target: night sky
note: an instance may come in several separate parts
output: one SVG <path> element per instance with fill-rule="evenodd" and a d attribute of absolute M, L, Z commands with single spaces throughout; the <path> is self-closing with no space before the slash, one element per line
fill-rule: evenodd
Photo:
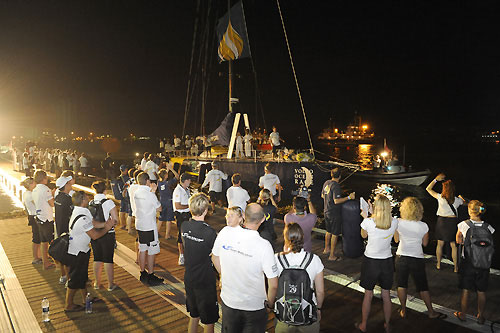
<path fill-rule="evenodd" d="M 451 130 L 468 135 L 477 131 L 500 129 L 500 10 L 494 1 L 290 1 L 281 0 L 281 4 L 306 111 L 313 134 L 318 133 L 332 117 L 339 126 L 346 126 L 356 111 L 372 126 L 377 134 L 400 136 Z M 54 1 L 1 1 L 0 6 L 0 119 L 2 139 L 30 128 L 85 133 L 90 131 L 120 135 L 132 134 L 166 136 L 182 131 L 197 1 Z M 267 128 L 275 123 L 284 136 L 305 137 L 305 129 L 275 1 L 244 0 L 251 49 Z M 227 103 L 227 66 L 218 62 L 213 48 L 206 116 L 206 131 L 211 132 L 225 115 Z M 249 113 L 251 125 L 263 126 L 261 110 L 256 108 L 254 76 L 249 58 L 235 62 L 235 91 L 241 102 L 237 109 Z M 200 101 L 195 95 L 188 119 L 187 134 L 198 134 L 200 127 Z M 212 17 L 221 17 L 227 8 L 227 1 L 212 1 Z M 202 13 L 210 1 L 202 0 Z"/>

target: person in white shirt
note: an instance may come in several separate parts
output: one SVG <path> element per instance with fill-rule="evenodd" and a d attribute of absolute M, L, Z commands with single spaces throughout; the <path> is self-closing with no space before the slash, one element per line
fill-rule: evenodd
<path fill-rule="evenodd" d="M 477 291 L 477 323 L 483 325 L 485 322 L 484 312 L 486 303 L 486 292 L 488 288 L 488 282 L 490 273 L 489 268 L 481 269 L 473 266 L 464 249 L 462 258 L 459 269 L 459 288 L 462 289 L 461 300 L 461 311 L 454 312 L 454 316 L 462 321 L 466 321 L 466 316 L 468 304 L 469 292 Z M 467 233 L 472 226 L 477 227 L 487 228 L 492 235 L 496 230 L 489 224 L 482 221 L 482 216 L 486 211 L 483 203 L 477 200 L 471 200 L 468 204 L 468 211 L 470 219 L 459 223 L 456 238 L 457 244 L 465 244 L 467 237 Z"/>
<path fill-rule="evenodd" d="M 149 152 L 145 152 L 143 155 L 143 157 L 141 161 L 139 169 L 143 171 L 145 171 L 146 167 L 146 163 L 148 162 L 148 158 L 150 154 Z"/>
<path fill-rule="evenodd" d="M 243 139 L 240 132 L 237 132 L 235 148 L 236 149 L 235 154 L 235 158 L 238 158 L 243 157 Z"/>
<path fill-rule="evenodd" d="M 29 155 L 26 151 L 24 154 L 23 152 L 22 167 L 23 171 L 24 169 L 25 175 L 26 177 L 30 177 L 30 170 L 31 170 L 29 158 Z"/>
<path fill-rule="evenodd" d="M 252 149 L 252 140 L 253 138 L 248 128 L 246 128 L 245 131 L 245 135 L 243 138 L 244 143 L 245 155 L 247 158 L 251 157 Z"/>
<path fill-rule="evenodd" d="M 48 177 L 45 171 L 41 170 L 37 170 L 34 175 L 34 182 L 37 184 L 32 193 L 33 200 L 36 208 L 36 220 L 38 224 L 42 253 L 42 260 L 44 269 L 54 268 L 54 264 L 49 261 L 48 250 L 48 245 L 54 238 L 54 221 L 53 212 L 54 202 L 53 191 L 47 187 Z"/>
<path fill-rule="evenodd" d="M 68 249 L 68 254 L 75 256 L 74 263 L 70 266 L 69 277 L 66 294 L 65 312 L 73 312 L 83 310 L 83 306 L 74 304 L 73 299 L 77 290 L 79 290 L 84 301 L 87 294 L 86 286 L 88 281 L 88 267 L 90 255 L 90 250 L 89 243 L 93 240 L 97 239 L 105 235 L 114 225 L 115 221 L 110 219 L 104 224 L 102 229 L 96 229 L 93 224 L 93 219 L 91 213 L 87 208 L 89 201 L 88 197 L 82 190 L 74 193 L 72 198 L 74 207 L 70 221 L 70 237 Z M 97 301 L 94 297 L 93 302 Z"/>
<path fill-rule="evenodd" d="M 174 133 L 174 140 L 173 138 L 174 148 L 177 154 L 180 154 L 181 146 L 182 142 L 181 138 L 178 138 Z"/>
<path fill-rule="evenodd" d="M 212 169 L 206 175 L 205 179 L 201 187 L 202 189 L 208 185 L 209 185 L 209 194 L 211 202 L 212 210 L 212 214 L 216 215 L 215 214 L 215 204 L 217 201 L 219 205 L 222 206 L 222 191 L 223 187 L 222 184 L 222 180 L 226 180 L 229 176 L 223 172 L 219 170 L 219 166 L 218 162 L 214 161 L 211 163 Z"/>
<path fill-rule="evenodd" d="M 27 178 L 20 183 L 27 189 L 23 193 L 22 197 L 22 201 L 28 215 L 28 225 L 31 226 L 32 232 L 32 251 L 33 257 L 32 264 L 41 264 L 42 260 L 40 256 L 40 236 L 36 219 L 36 209 L 34 201 L 33 202 L 32 192 L 36 185 L 35 181 L 31 178 Z"/>
<path fill-rule="evenodd" d="M 158 166 L 153 160 L 153 154 L 149 154 L 147 158 L 147 161 L 144 167 L 143 171 L 147 173 L 149 177 L 149 180 L 153 183 L 157 183 L 157 180 Z"/>
<path fill-rule="evenodd" d="M 173 204 L 174 214 L 178 230 L 178 237 L 177 241 L 178 245 L 179 256 L 178 265 L 184 265 L 184 250 L 182 240 L 181 230 L 181 226 L 183 222 L 189 220 L 191 216 L 189 208 L 189 199 L 191 196 L 189 188 L 191 181 L 191 177 L 188 173 L 183 173 L 180 177 L 180 181 L 174 190 L 173 195 Z"/>
<path fill-rule="evenodd" d="M 269 141 L 272 146 L 273 159 L 277 157 L 278 153 L 278 152 L 281 148 L 281 142 L 283 142 L 283 140 L 281 139 L 279 134 L 275 126 L 273 126 L 272 131 L 269 136 Z"/>
<path fill-rule="evenodd" d="M 85 153 L 82 153 L 79 159 L 80 164 L 80 168 L 82 172 L 83 176 L 87 176 L 88 174 L 89 169 L 89 165 L 88 161 L 87 156 Z"/>
<path fill-rule="evenodd" d="M 273 250 L 269 242 L 260 237 L 257 230 L 265 218 L 263 209 L 259 204 L 253 203 L 248 205 L 245 214 L 245 229 L 239 226 L 233 227 L 227 226 L 223 228 L 217 237 L 212 250 L 212 262 L 221 276 L 222 322 L 222 331 L 227 332 L 265 332 L 268 312 L 273 309 L 276 296 L 278 280 L 278 270 Z M 268 287 L 266 296 L 265 277 L 267 277 Z"/>
<path fill-rule="evenodd" d="M 241 208 L 237 206 L 231 206 L 233 207 L 229 207 L 226 211 L 226 215 L 225 217 L 227 226 L 232 227 L 234 227 L 243 226 L 244 222 L 243 213 Z"/>
<path fill-rule="evenodd" d="M 231 180 L 233 185 L 227 190 L 226 194 L 228 203 L 228 207 L 234 207 L 236 206 L 241 208 L 244 214 L 248 201 L 251 199 L 247 191 L 241 187 L 241 176 L 238 172 L 232 176 Z"/>
<path fill-rule="evenodd" d="M 139 186 L 133 195 L 136 209 L 136 217 L 135 224 L 138 232 L 139 244 L 139 264 L 141 272 L 140 279 L 141 282 L 151 285 L 161 284 L 164 280 L 154 275 L 155 255 L 160 252 L 160 246 L 158 238 L 158 234 L 156 217 L 157 211 L 161 211 L 161 205 L 155 194 L 157 187 L 155 183 L 150 182 L 148 174 L 142 171 L 137 177 Z M 145 271 L 147 262 L 147 272 Z"/>
<path fill-rule="evenodd" d="M 428 289 L 423 249 L 423 246 L 427 246 L 429 239 L 428 228 L 427 224 L 421 221 L 423 214 L 423 207 L 420 201 L 414 197 L 407 197 L 402 202 L 400 208 L 401 218 L 398 219 L 398 226 L 394 236 L 395 241 L 399 244 L 397 251 L 396 270 L 396 279 L 398 286 L 398 297 L 400 301 L 401 307 L 399 314 L 402 318 L 406 318 L 406 308 L 407 292 L 409 275 L 411 275 L 419 293 L 428 310 L 428 318 L 446 319 L 447 315 L 434 311 Z"/>
<path fill-rule="evenodd" d="M 259 182 L 259 187 L 262 188 L 267 189 L 270 191 L 276 202 L 281 202 L 281 194 L 282 188 L 280 182 L 280 180 L 278 176 L 272 173 L 274 169 L 270 163 L 267 163 L 264 169 L 265 173 L 264 175 L 260 177 Z"/>
<path fill-rule="evenodd" d="M 439 271 L 441 263 L 443 247 L 446 241 L 450 243 L 450 244 L 454 266 L 454 272 L 458 272 L 458 253 L 455 241 L 455 236 L 457 231 L 458 215 L 457 213 L 459 206 L 464 204 L 465 202 L 461 196 L 455 197 L 455 192 L 454 185 L 451 180 L 445 180 L 446 176 L 441 172 L 426 188 L 427 192 L 438 201 L 438 209 L 436 215 L 438 216 L 437 221 L 435 234 L 437 239 L 436 253 L 437 263 L 436 267 Z M 438 182 L 442 182 L 442 193 L 438 193 L 433 190 L 434 185 Z"/>
<path fill-rule="evenodd" d="M 324 280 L 323 275 L 324 266 L 317 255 L 307 252 L 303 249 L 304 239 L 304 234 L 301 226 L 297 223 L 292 222 L 285 225 L 283 233 L 284 239 L 284 245 L 283 252 L 276 255 L 276 259 L 279 275 L 283 272 L 284 268 L 282 264 L 285 260 L 289 268 L 301 268 L 302 263 L 306 260 L 306 256 L 313 256 L 306 270 L 309 276 L 313 293 L 313 302 L 315 303 L 317 312 L 317 320 L 312 324 L 305 326 L 291 326 L 276 319 L 275 332 L 288 332 L 295 328 L 302 328 L 309 332 L 320 332 L 321 310 L 325 296 L 324 287 Z M 280 303 L 280 298 L 275 302 Z M 284 303 L 282 306 L 286 306 Z"/>
<path fill-rule="evenodd" d="M 368 239 L 368 243 L 365 250 L 361 271 L 360 285 L 365 289 L 365 293 L 362 308 L 362 322 L 354 325 L 362 332 L 366 331 L 368 317 L 370 312 L 374 286 L 378 283 L 382 290 L 383 307 L 385 320 L 384 327 L 386 332 L 390 332 L 391 303 L 390 296 L 390 292 L 393 281 L 393 261 L 391 249 L 391 241 L 398 224 L 397 219 L 391 216 L 391 208 L 390 201 L 384 196 L 379 194 L 375 197 L 373 214 L 371 218 L 365 218 L 361 224 L 361 236 Z"/>
<path fill-rule="evenodd" d="M 101 284 L 102 269 L 105 268 L 108 280 L 108 291 L 113 291 L 117 286 L 114 282 L 114 266 L 113 262 L 114 252 L 114 247 L 116 242 L 115 231 L 113 227 L 108 233 L 98 239 L 91 241 L 92 248 L 94 255 L 94 261 L 93 268 L 95 280 L 94 283 L 94 289 L 99 289 Z M 106 183 L 103 181 L 97 181 L 92 184 L 92 188 L 95 190 L 96 194 L 93 199 L 93 205 L 102 207 L 102 221 L 97 220 L 94 218 L 93 223 L 95 228 L 102 228 L 109 219 L 113 220 L 115 225 L 118 221 L 118 212 L 115 204 L 112 200 L 107 198 L 104 192 L 106 188 Z"/>

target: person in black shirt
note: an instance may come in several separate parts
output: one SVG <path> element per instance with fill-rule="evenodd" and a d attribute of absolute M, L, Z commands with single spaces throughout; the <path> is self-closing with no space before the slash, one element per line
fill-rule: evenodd
<path fill-rule="evenodd" d="M 199 193 L 189 198 L 189 208 L 192 215 L 191 219 L 182 223 L 181 228 L 181 235 L 184 248 L 185 270 L 184 280 L 186 293 L 186 306 L 191 318 L 189 324 L 188 332 L 196 332 L 199 321 L 205 324 L 205 332 L 214 332 L 214 323 L 219 320 L 216 285 L 216 276 L 211 259 L 211 252 L 217 235 L 214 229 L 204 222 L 210 203 L 208 196 L 203 193 Z"/>
<path fill-rule="evenodd" d="M 73 206 L 72 199 L 69 193 L 72 189 L 72 186 L 75 182 L 72 172 L 68 171 L 67 170 L 66 174 L 71 174 L 66 176 L 62 176 L 56 180 L 56 185 L 58 189 L 59 187 L 59 192 L 55 198 L 54 202 L 55 212 L 55 217 L 56 231 L 59 236 L 64 233 L 69 233 L 69 223 L 73 210 Z M 69 267 L 62 264 L 58 263 L 60 268 L 61 276 L 59 282 L 62 284 L 66 283 L 67 279 L 67 272 L 69 272 Z"/>
<path fill-rule="evenodd" d="M 277 211 L 277 206 L 272 195 L 270 191 L 266 189 L 262 189 L 259 194 L 259 197 L 257 201 L 262 207 L 264 209 L 265 219 L 263 223 L 259 227 L 258 231 L 261 237 L 269 241 L 274 250 L 276 246 L 275 241 L 277 238 L 274 228 L 274 217 Z"/>

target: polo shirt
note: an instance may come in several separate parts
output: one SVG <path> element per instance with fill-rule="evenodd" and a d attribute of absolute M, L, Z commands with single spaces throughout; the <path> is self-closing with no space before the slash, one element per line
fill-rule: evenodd
<path fill-rule="evenodd" d="M 225 305 L 233 309 L 248 311 L 254 311 L 264 309 L 264 302 L 267 298 L 265 284 L 265 277 L 270 278 L 278 277 L 278 269 L 271 244 L 266 240 L 260 237 L 259 233 L 255 230 L 245 229 L 239 226 L 235 227 L 230 227 L 226 226 L 221 230 L 216 239 L 212 250 L 212 254 L 220 258 L 222 287 L 221 292 L 221 298 Z"/>
<path fill-rule="evenodd" d="M 188 205 L 189 203 L 190 193 L 189 188 L 185 189 L 179 184 L 178 184 L 175 189 L 173 193 L 173 201 L 172 199 L 173 208 L 174 212 L 181 212 L 179 213 L 189 212 L 189 208 L 181 209 L 176 209 L 175 205 L 176 201 L 182 205 Z"/>
<path fill-rule="evenodd" d="M 63 233 L 67 233 L 69 230 L 69 223 L 72 213 L 73 209 L 73 205 L 71 196 L 64 192 L 59 192 L 54 201 L 55 220 L 57 235 L 61 235 Z"/>
<path fill-rule="evenodd" d="M 136 217 L 136 207 L 135 202 L 134 193 L 140 185 L 133 183 L 128 188 L 128 195 L 130 199 L 131 206 L 132 212 L 132 216 Z"/>
<path fill-rule="evenodd" d="M 278 176 L 274 174 L 270 173 L 268 173 L 260 177 L 259 182 L 259 187 L 263 187 L 264 189 L 268 189 L 271 193 L 271 195 L 275 196 L 277 192 L 276 188 L 279 183 L 280 185 L 280 180 Z"/>
<path fill-rule="evenodd" d="M 37 184 L 32 192 L 33 200 L 35 204 L 36 210 L 36 216 L 39 220 L 43 222 L 50 221 L 54 221 L 53 215 L 53 211 L 52 206 L 49 205 L 48 201 L 53 199 L 52 193 L 50 189 L 44 184 Z"/>
<path fill-rule="evenodd" d="M 92 238 L 86 233 L 93 229 L 92 218 L 90 211 L 86 208 L 78 206 L 75 206 L 72 213 L 70 220 L 70 227 L 73 222 L 78 215 L 85 215 L 78 219 L 70 230 L 69 234 L 70 236 L 68 249 L 68 253 L 74 255 L 78 255 L 79 252 L 87 253 L 90 249 L 89 244 Z"/>
<path fill-rule="evenodd" d="M 149 231 L 157 229 L 156 218 L 156 211 L 161 205 L 156 196 L 151 190 L 150 186 L 142 185 L 138 185 L 137 189 L 134 193 L 134 199 L 136 211 L 136 217 L 135 221 L 136 229 L 140 231 Z"/>

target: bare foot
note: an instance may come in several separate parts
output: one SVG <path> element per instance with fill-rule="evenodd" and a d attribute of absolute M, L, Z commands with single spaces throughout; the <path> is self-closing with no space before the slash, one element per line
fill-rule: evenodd
<path fill-rule="evenodd" d="M 354 325 L 356 329 L 360 331 L 361 332 L 366 332 L 366 326 L 363 328 L 361 324 L 362 323 L 355 323 Z"/>
<path fill-rule="evenodd" d="M 399 313 L 400 317 L 404 319 L 405 317 L 406 319 L 406 309 L 401 308 L 399 311 Z"/>
<path fill-rule="evenodd" d="M 330 253 L 330 249 L 328 248 L 329 249 L 325 248 L 322 253 L 325 254 L 329 254 Z"/>
<path fill-rule="evenodd" d="M 334 257 L 329 256 L 328 259 L 328 261 L 339 261 L 343 259 L 340 257 L 332 256 Z"/>
<path fill-rule="evenodd" d="M 390 333 L 390 327 L 389 323 L 384 323 L 384 328 L 386 333 Z"/>

